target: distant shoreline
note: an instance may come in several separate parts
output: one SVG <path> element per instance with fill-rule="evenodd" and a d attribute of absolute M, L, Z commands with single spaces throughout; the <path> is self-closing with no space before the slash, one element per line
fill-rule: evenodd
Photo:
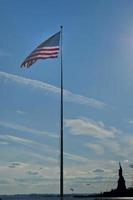
<path fill-rule="evenodd" d="M 127 192 L 122 194 L 115 193 L 116 191 L 117 190 L 113 190 L 109 192 L 98 193 L 86 194 L 88 193 L 83 194 L 79 193 L 74 193 L 64 194 L 64 197 L 72 197 L 76 199 L 77 198 L 94 198 L 99 199 L 97 198 L 104 199 L 108 198 L 111 199 L 115 199 L 117 197 L 118 199 L 123 198 L 126 200 L 130 199 L 132 198 L 133 200 L 133 188 L 129 188 L 125 191 Z M 27 198 L 36 198 L 40 197 L 38 198 L 49 197 L 58 197 L 61 195 L 57 194 L 44 194 L 32 193 L 30 194 L 6 194 L 0 195 L 0 199 L 4 198 L 5 197 L 9 197 L 7 198 L 12 197 L 17 198 L 17 197 L 22 199 Z"/>

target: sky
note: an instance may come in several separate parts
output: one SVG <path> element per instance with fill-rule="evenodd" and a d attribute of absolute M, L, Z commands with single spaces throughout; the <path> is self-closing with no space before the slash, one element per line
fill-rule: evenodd
<path fill-rule="evenodd" d="M 60 30 L 60 26 L 63 25 L 63 57 L 64 79 L 64 193 L 72 193 L 71 188 L 73 188 L 75 193 L 89 193 L 105 191 L 117 187 L 119 162 L 121 162 L 127 187 L 133 186 L 133 171 L 132 167 L 133 159 L 133 89 L 133 0 L 55 0 L 0 0 L 0 22 L 1 26 L 0 37 L 0 194 L 49 193 L 59 193 L 59 170 L 60 162 L 59 158 L 60 152 L 59 148 L 60 144 L 59 140 L 60 134 L 60 56 L 56 59 L 41 60 L 37 62 L 28 69 L 21 69 L 20 65 L 32 50 L 41 43 Z"/>

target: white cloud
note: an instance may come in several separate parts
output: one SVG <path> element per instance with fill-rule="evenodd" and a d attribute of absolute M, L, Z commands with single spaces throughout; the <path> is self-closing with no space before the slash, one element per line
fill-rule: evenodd
<path fill-rule="evenodd" d="M 99 143 L 88 143 L 85 145 L 95 151 L 97 155 L 102 155 L 106 152 L 107 152 L 109 156 L 110 152 L 112 154 L 115 156 L 119 156 L 125 158 L 127 157 L 127 152 L 126 154 L 124 147 L 122 152 L 121 150 L 123 145 L 120 140 L 119 142 L 118 139 L 115 138 L 115 140 L 109 139 L 107 139 L 103 140 L 97 142 Z"/>
<path fill-rule="evenodd" d="M 94 169 L 93 172 L 94 173 L 99 174 L 100 172 L 100 174 L 105 172 L 105 170 L 100 168 L 96 168 L 98 169 Z"/>
<path fill-rule="evenodd" d="M 27 113 L 21 110 L 17 110 L 16 113 L 20 115 L 23 115 Z"/>
<path fill-rule="evenodd" d="M 71 133 L 74 135 L 86 135 L 98 138 L 114 138 L 115 136 L 115 132 L 116 130 L 112 128 L 109 129 L 105 128 L 104 124 L 101 122 L 96 122 L 92 120 L 84 118 L 82 119 L 67 119 L 64 121 L 65 125 L 65 127 L 70 128 Z"/>
<path fill-rule="evenodd" d="M 40 153 L 35 152 L 31 151 L 33 152 L 28 152 L 30 155 L 31 156 L 35 159 L 41 160 L 42 161 L 46 161 L 52 163 L 52 166 L 54 164 L 55 166 L 58 162 L 58 161 L 55 157 L 49 156 L 43 154 L 43 155 Z M 53 153 L 55 153 L 54 150 Z"/>
<path fill-rule="evenodd" d="M 97 153 L 95 154 L 102 155 L 104 154 L 104 147 L 100 146 L 102 145 L 96 144 L 87 144 L 87 146 L 91 149 Z"/>
<path fill-rule="evenodd" d="M 35 149 L 39 148 L 40 150 L 44 149 L 50 152 L 53 152 L 58 153 L 58 151 L 57 151 L 53 148 L 51 146 L 38 142 L 31 139 L 23 138 L 25 137 L 16 136 L 9 134 L 3 134 L 5 135 L 0 134 L 0 141 L 1 139 L 0 144 L 2 143 L 7 144 L 14 142 L 13 143 L 23 144 L 21 145 L 26 145 L 28 146 L 29 144 L 29 148 L 31 146 L 37 148 Z"/>
<path fill-rule="evenodd" d="M 133 120 L 131 118 L 129 121 L 128 119 L 128 124 L 133 124 Z"/>
<path fill-rule="evenodd" d="M 32 140 L 19 137 L 11 135 L 5 134 L 7 135 L 0 135 L 0 138 L 1 140 L 5 140 L 7 142 L 14 142 L 22 144 L 34 144 L 34 145 L 37 143 L 32 141 Z"/>
<path fill-rule="evenodd" d="M 83 162 L 88 162 L 89 161 L 88 158 L 84 157 L 85 156 L 80 156 L 78 155 L 65 152 L 64 153 L 65 158 L 71 160 L 81 162 L 85 163 Z"/>
<path fill-rule="evenodd" d="M 101 145 L 103 145 L 103 146 L 114 154 L 120 156 L 125 157 L 126 155 L 124 151 L 124 149 L 123 147 L 123 151 L 121 151 L 122 147 L 122 143 L 120 138 L 118 136 L 117 140 L 115 137 L 115 140 L 107 140 L 107 139 L 103 141 L 101 141 Z"/>
<path fill-rule="evenodd" d="M 6 79 L 6 80 L 14 82 L 19 84 L 24 85 L 37 89 L 44 91 L 45 93 L 47 92 L 52 93 L 58 95 L 60 94 L 60 88 L 57 87 L 53 85 L 40 81 L 27 78 L 26 78 L 19 76 L 15 75 L 0 71 L 0 77 Z M 104 108 L 106 106 L 105 103 L 102 102 L 98 100 L 77 94 L 75 94 L 67 90 L 64 90 L 64 100 L 70 102 L 71 102 L 88 106 L 96 108 Z"/>
<path fill-rule="evenodd" d="M 51 180 L 55 178 L 58 178 L 58 174 L 59 168 L 58 166 L 54 166 L 54 171 L 53 169 L 53 165 L 52 165 L 48 167 L 38 164 L 26 163 L 20 162 L 16 163 L 14 163 L 19 165 L 13 165 L 15 164 L 12 162 L 5 162 L 5 163 L 0 165 L 0 176 L 3 178 L 8 178 L 16 181 L 16 179 L 17 178 L 18 178 L 17 180 L 22 179 L 25 183 L 27 182 L 26 180 L 30 179 L 32 182 L 32 180 L 37 184 L 39 183 L 40 179 L 44 181 L 47 179 Z M 36 175 L 36 180 L 35 177 L 31 177 L 28 175 Z M 41 171 L 40 169 L 41 167 Z M 13 166 L 15 167 L 12 167 Z"/>
<path fill-rule="evenodd" d="M 51 146 L 44 144 L 43 144 L 39 142 L 33 141 L 35 140 L 25 138 L 23 137 L 16 136 L 9 134 L 11 135 L 7 134 L 3 134 L 5 135 L 0 135 L 0 141 L 1 139 L 0 144 L 1 142 L 9 144 L 14 143 L 23 145 L 29 147 L 31 147 L 31 149 L 33 152 L 34 154 L 34 149 L 36 152 L 38 148 L 40 150 L 45 149 L 45 151 L 54 152 L 54 149 L 51 148 Z"/>
<path fill-rule="evenodd" d="M 3 134 L 5 135 L 0 135 L 0 144 L 2 143 L 6 144 L 15 143 L 23 145 L 31 149 L 30 150 L 29 152 L 28 150 L 28 154 L 32 155 L 31 156 L 43 161 L 44 160 L 45 162 L 45 160 L 50 162 L 57 163 L 59 162 L 58 157 L 58 156 L 60 153 L 58 149 L 53 148 L 53 146 L 51 146 L 34 141 L 34 140 L 21 137 L 7 134 Z M 64 152 L 64 158 L 68 160 L 75 161 L 73 162 L 78 161 L 80 163 L 84 163 L 89 161 L 88 158 L 79 155 L 66 152 Z M 13 168 L 15 168 L 15 165 L 13 165 Z M 49 156 L 46 155 L 49 154 Z M 38 152 L 39 149 L 39 154 Z"/>
<path fill-rule="evenodd" d="M 9 128 L 20 131 L 29 132 L 35 134 L 41 134 L 48 137 L 58 138 L 58 136 L 48 132 L 35 129 L 25 126 L 17 124 L 15 124 L 3 121 L 0 121 L 0 126 L 2 126 L 8 128 Z"/>
<path fill-rule="evenodd" d="M 4 141 L 0 141 L 0 145 L 8 145 L 8 142 Z"/>
<path fill-rule="evenodd" d="M 124 160 L 122 159 L 127 160 L 129 157 L 133 152 L 132 148 L 133 142 L 133 138 L 132 134 L 126 133 L 126 134 L 122 131 L 113 127 L 106 127 L 103 122 L 99 122 L 89 119 L 83 118 L 79 118 L 81 119 L 65 119 L 64 123 L 65 127 L 70 129 L 70 133 L 76 136 L 88 136 L 94 138 L 95 138 L 99 139 L 88 143 L 84 143 L 84 146 L 88 147 L 94 151 L 97 155 L 102 155 L 106 153 L 106 155 L 113 156 L 117 159 Z"/>
<path fill-rule="evenodd" d="M 123 138 L 125 139 L 124 140 L 126 144 L 130 146 L 131 145 L 132 147 L 133 143 L 133 136 L 127 136 Z"/>
<path fill-rule="evenodd" d="M 2 141 L 2 143 L 6 143 L 12 145 L 14 147 L 15 145 L 13 144 L 18 144 L 23 146 L 27 148 L 23 148 L 23 150 L 18 153 L 22 154 L 20 153 L 25 154 L 25 158 L 30 156 L 30 158 L 29 162 L 34 160 L 45 161 L 56 164 L 58 163 L 58 156 L 59 152 L 51 146 L 38 142 L 34 141 L 34 140 L 21 137 L 7 134 L 3 134 L 5 135 L 0 135 L 0 145 Z M 11 168 L 15 168 L 16 164 L 16 161 L 15 164 L 11 165 Z M 27 150 L 28 148 L 28 152 Z"/>

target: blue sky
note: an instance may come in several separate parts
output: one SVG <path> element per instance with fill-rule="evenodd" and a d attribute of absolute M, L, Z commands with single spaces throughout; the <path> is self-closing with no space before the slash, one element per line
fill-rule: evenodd
<path fill-rule="evenodd" d="M 127 0 L 59 0 L 55 1 L 51 0 L 18 0 L 0 0 L 0 22 L 1 26 L 0 37 L 0 126 L 0 194 L 31 193 L 59 193 L 59 138 L 60 128 L 59 124 L 60 114 L 60 55 L 58 59 L 39 61 L 28 69 L 22 69 L 19 67 L 29 53 L 37 46 L 46 39 L 60 30 L 60 25 L 63 25 L 63 54 L 64 76 L 64 188 L 66 193 L 71 193 L 70 188 L 74 188 L 74 192 L 87 193 L 98 192 L 108 190 L 117 186 L 118 171 L 118 162 L 121 161 L 124 171 L 127 187 L 132 185 L 133 170 L 130 166 L 133 162 L 132 156 L 133 152 L 132 146 L 133 142 L 133 69 L 133 28 L 132 24 L 133 18 L 133 0 Z"/>

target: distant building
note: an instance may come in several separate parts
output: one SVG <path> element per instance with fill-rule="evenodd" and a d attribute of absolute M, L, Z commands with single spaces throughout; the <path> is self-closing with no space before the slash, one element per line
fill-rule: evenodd
<path fill-rule="evenodd" d="M 122 170 L 121 163 L 119 163 L 119 168 L 120 166 L 119 171 L 119 177 L 118 182 L 117 191 L 121 193 L 121 192 L 125 192 L 126 190 L 126 188 L 125 179 L 124 179 Z"/>

